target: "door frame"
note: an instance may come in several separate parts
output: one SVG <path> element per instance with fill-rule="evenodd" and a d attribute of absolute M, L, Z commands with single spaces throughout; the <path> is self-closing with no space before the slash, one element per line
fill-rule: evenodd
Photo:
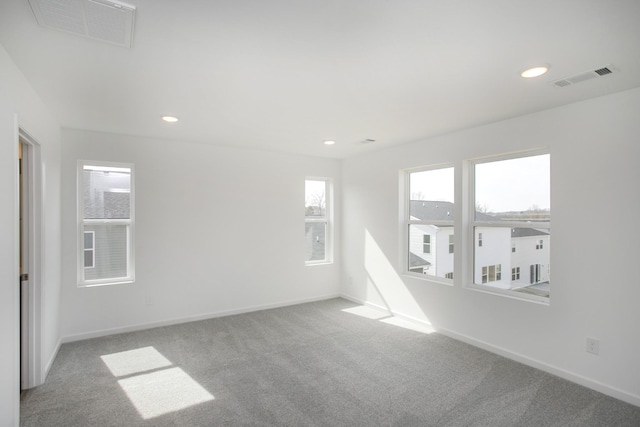
<path fill-rule="evenodd" d="M 26 298 L 23 304 L 26 314 L 24 318 L 24 324 L 18 324 L 21 341 L 24 334 L 27 355 L 20 362 L 22 378 L 19 385 L 21 390 L 30 388 L 43 384 L 41 354 L 42 347 L 41 338 L 42 323 L 41 325 L 42 296 L 41 277 L 43 258 L 43 246 L 42 199 L 44 194 L 42 182 L 43 170 L 40 144 L 16 123 L 17 130 L 16 147 L 21 143 L 23 152 L 23 161 L 26 160 L 24 182 L 27 186 L 21 194 L 18 187 L 19 197 L 27 197 L 26 205 L 29 207 L 24 219 L 27 230 L 27 250 L 25 251 L 26 263 L 29 267 L 29 275 L 28 286 L 23 294 Z M 20 241 L 18 241 L 16 250 L 19 257 L 21 249 Z M 18 186 L 20 177 L 18 176 Z M 21 209 L 18 204 L 17 209 Z M 18 222 L 18 232 L 20 226 Z"/>

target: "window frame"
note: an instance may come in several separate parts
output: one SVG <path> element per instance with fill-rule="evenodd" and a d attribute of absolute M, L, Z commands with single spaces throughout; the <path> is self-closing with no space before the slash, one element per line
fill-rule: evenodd
<path fill-rule="evenodd" d="M 306 224 L 313 223 L 325 223 L 325 258 L 321 260 L 304 260 L 305 266 L 325 265 L 333 263 L 333 257 L 334 253 L 333 246 L 333 230 L 334 226 L 333 225 L 333 179 L 326 177 L 306 176 L 304 180 L 305 188 L 307 181 L 323 181 L 325 184 L 325 216 L 307 216 L 305 211 L 304 221 L 306 230 Z M 305 189 L 304 195 L 306 200 L 306 187 Z"/>
<path fill-rule="evenodd" d="M 446 285 L 453 286 L 456 275 L 454 274 L 452 280 L 444 276 L 450 273 L 455 273 L 455 267 L 458 263 L 457 258 L 458 255 L 455 250 L 455 240 L 453 247 L 454 247 L 453 258 L 454 271 L 445 273 L 443 277 L 422 273 L 415 272 L 410 270 L 410 237 L 412 225 L 429 225 L 439 227 L 450 227 L 453 231 L 452 236 L 456 235 L 456 220 L 415 220 L 411 219 L 411 174 L 442 169 L 453 169 L 454 191 L 454 212 L 457 208 L 458 195 L 457 197 L 455 183 L 457 171 L 457 166 L 452 162 L 431 165 L 414 168 L 404 169 L 400 171 L 402 206 L 400 217 L 402 251 L 401 249 L 402 274 L 414 278 Z M 433 246 L 438 243 L 430 239 L 430 254 L 433 253 Z M 445 249 L 446 255 L 450 254 L 448 249 Z M 446 248 L 450 247 L 447 240 Z"/>
<path fill-rule="evenodd" d="M 466 213 L 468 226 L 467 235 L 471 244 L 467 245 L 470 249 L 465 253 L 469 260 L 465 264 L 467 275 L 466 288 L 499 295 L 550 305 L 550 297 L 529 294 L 510 289 L 502 289 L 488 285 L 489 281 L 479 284 L 475 283 L 475 277 L 477 242 L 475 242 L 478 227 L 495 228 L 518 228 L 545 229 L 551 236 L 551 221 L 533 223 L 524 221 L 481 221 L 476 219 L 476 204 L 475 167 L 479 164 L 544 155 L 548 155 L 551 163 L 551 154 L 548 148 L 529 150 L 484 157 L 468 160 L 465 163 L 468 169 L 468 209 Z M 549 183 L 551 192 L 551 176 L 549 176 Z M 514 252 L 512 246 L 509 256 Z"/>
<path fill-rule="evenodd" d="M 76 191 L 77 205 L 77 247 L 76 251 L 77 257 L 77 287 L 87 287 L 133 283 L 135 279 L 134 237 L 135 233 L 135 171 L 133 163 L 126 163 L 83 160 L 77 160 L 77 187 Z M 116 169 L 129 169 L 130 183 L 129 200 L 130 218 L 90 219 L 84 218 L 84 181 L 83 172 L 86 167 Z M 127 225 L 127 275 L 123 277 L 118 277 L 99 279 L 86 279 L 84 263 L 84 241 L 85 225 L 102 224 Z M 94 268 L 95 266 L 95 255 L 96 248 L 94 235 Z"/>

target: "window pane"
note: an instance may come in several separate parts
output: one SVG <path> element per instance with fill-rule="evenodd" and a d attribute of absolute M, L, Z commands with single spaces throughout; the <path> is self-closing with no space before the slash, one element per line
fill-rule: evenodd
<path fill-rule="evenodd" d="M 84 249 L 93 249 L 94 245 L 94 233 L 85 231 L 84 234 Z"/>
<path fill-rule="evenodd" d="M 84 280 L 91 280 L 117 278 L 123 278 L 128 276 L 128 250 L 129 226 L 121 224 L 91 224 L 84 227 L 84 231 L 93 231 L 95 235 L 94 264 L 92 269 L 83 271 L 85 275 Z"/>
<path fill-rule="evenodd" d="M 326 217 L 326 181 L 316 180 L 305 180 L 305 215 L 308 217 Z"/>
<path fill-rule="evenodd" d="M 495 219 L 523 221 L 550 221 L 550 158 L 549 154 L 535 156 L 525 157 L 478 164 L 475 165 L 475 188 L 476 220 L 493 220 L 485 215 L 491 216 Z"/>
<path fill-rule="evenodd" d="M 453 227 L 447 227 L 422 224 L 410 224 L 408 229 L 409 235 L 409 246 L 408 271 L 433 276 L 447 278 L 447 274 L 454 270 L 454 256 L 449 249 L 449 239 L 453 234 Z M 429 251 L 425 252 L 425 241 L 429 241 Z"/>
<path fill-rule="evenodd" d="M 327 224 L 324 222 L 307 222 L 305 225 L 305 236 L 306 240 L 305 255 L 305 261 L 322 261 L 326 259 L 326 236 Z"/>
<path fill-rule="evenodd" d="M 482 232 L 483 245 L 475 250 L 474 284 L 485 284 L 496 288 L 512 290 L 525 293 L 548 297 L 550 288 L 550 230 L 541 228 L 519 227 L 475 227 L 475 236 Z M 502 275 L 500 271 L 512 271 L 511 280 L 506 275 Z M 517 246 L 518 251 L 512 250 Z"/>
<path fill-rule="evenodd" d="M 91 166 L 86 166 L 83 170 L 84 219 L 129 219 L 131 214 L 130 204 L 131 178 L 129 169 L 121 168 L 108 168 L 102 167 L 97 170 L 91 168 Z"/>
<path fill-rule="evenodd" d="M 410 219 L 417 220 L 449 220 L 453 221 L 454 209 L 454 167 L 448 168 L 413 172 L 409 174 Z"/>
<path fill-rule="evenodd" d="M 87 268 L 93 268 L 94 266 L 94 260 L 93 256 L 94 252 L 93 250 L 85 250 L 84 253 L 84 267 Z"/>

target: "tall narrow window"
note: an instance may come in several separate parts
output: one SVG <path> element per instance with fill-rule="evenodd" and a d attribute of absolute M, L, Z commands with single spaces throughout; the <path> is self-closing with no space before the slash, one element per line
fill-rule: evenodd
<path fill-rule="evenodd" d="M 319 264 L 332 262 L 331 229 L 331 184 L 330 180 L 322 178 L 305 180 L 305 237 L 306 241 L 305 252 L 305 260 L 306 264 Z"/>
<path fill-rule="evenodd" d="M 78 173 L 78 205 L 79 209 L 78 234 L 78 286 L 84 286 L 130 282 L 134 280 L 133 255 L 133 227 L 134 223 L 133 206 L 133 170 L 131 165 L 111 164 L 92 162 L 80 162 Z"/>
<path fill-rule="evenodd" d="M 407 234 L 406 247 L 406 270 L 409 274 L 436 277 L 445 282 L 449 283 L 453 280 L 454 264 L 454 216 L 455 212 L 454 197 L 454 167 L 448 167 L 406 171 L 406 205 L 405 229 Z"/>
<path fill-rule="evenodd" d="M 550 293 L 550 154 L 533 154 L 503 157 L 473 163 L 474 199 L 471 205 L 476 207 L 472 223 L 478 243 L 474 247 L 474 283 L 501 292 L 516 292 L 543 299 L 548 298 Z M 530 265 L 530 284 L 520 280 L 520 265 Z M 511 276 L 501 274 L 503 265 L 506 271 L 511 271 Z M 484 250 L 477 250 L 480 245 Z"/>

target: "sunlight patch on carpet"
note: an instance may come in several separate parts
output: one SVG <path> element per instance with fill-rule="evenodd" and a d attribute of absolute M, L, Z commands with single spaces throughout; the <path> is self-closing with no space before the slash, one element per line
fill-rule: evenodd
<path fill-rule="evenodd" d="M 401 319 L 397 317 L 388 317 L 390 318 L 381 319 L 380 321 L 385 323 L 404 328 L 410 330 L 426 334 L 430 334 L 436 331 L 432 326 L 425 324 L 420 324 L 416 322 L 412 322 Z"/>
<path fill-rule="evenodd" d="M 357 306 L 341 310 L 341 311 L 352 314 L 369 319 L 376 320 L 389 317 L 390 314 L 381 310 L 376 309 L 365 306 Z"/>
<path fill-rule="evenodd" d="M 113 375 L 118 378 L 119 385 L 143 419 L 149 419 L 180 410 L 202 403 L 214 400 L 214 396 L 180 368 L 176 366 L 153 347 L 147 347 L 100 356 Z"/>
<path fill-rule="evenodd" d="M 173 365 L 172 363 L 161 354 L 153 347 L 147 347 L 100 356 L 114 376 L 120 377 L 152 370 Z"/>
<path fill-rule="evenodd" d="M 181 369 L 176 367 L 146 374 L 137 375 L 117 381 L 142 417 L 148 419 L 186 408 L 215 399 L 213 396 Z"/>

